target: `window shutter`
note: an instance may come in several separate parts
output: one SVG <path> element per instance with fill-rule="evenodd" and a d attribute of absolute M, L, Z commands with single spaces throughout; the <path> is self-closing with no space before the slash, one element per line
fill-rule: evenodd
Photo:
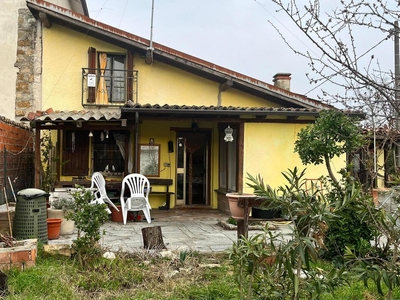
<path fill-rule="evenodd" d="M 89 132 L 88 130 L 67 130 L 64 132 L 63 145 L 63 154 L 62 175 L 67 176 L 87 176 L 89 167 L 88 163 L 89 161 L 89 140 L 88 136 Z M 71 137 L 74 132 L 74 138 Z"/>
<path fill-rule="evenodd" d="M 133 93 L 134 78 L 133 77 L 133 70 L 134 66 L 133 61 L 133 51 L 129 50 L 128 49 L 127 58 L 127 99 L 125 100 L 132 100 L 134 103 L 135 101 Z"/>
<path fill-rule="evenodd" d="M 96 74 L 96 49 L 92 47 L 89 47 L 88 52 L 88 69 L 89 67 L 88 73 L 91 74 Z M 94 87 L 88 87 L 88 96 L 87 103 L 93 103 L 95 102 L 96 92 L 96 88 Z"/>

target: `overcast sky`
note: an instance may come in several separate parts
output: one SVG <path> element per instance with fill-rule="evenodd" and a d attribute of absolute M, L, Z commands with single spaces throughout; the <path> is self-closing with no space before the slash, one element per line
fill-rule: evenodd
<path fill-rule="evenodd" d="M 308 66 L 308 60 L 292 52 L 269 22 L 274 23 L 282 32 L 287 40 L 296 48 L 307 51 L 314 50 L 283 13 L 278 13 L 275 5 L 270 0 L 154 0 L 153 29 L 153 41 L 246 75 L 272 84 L 273 76 L 277 73 L 283 72 L 292 74 L 291 91 L 315 98 L 321 94 L 321 88 L 330 89 L 327 85 L 314 89 L 316 85 L 310 85 L 305 74 L 311 72 Z M 152 0 L 87 0 L 88 9 L 91 18 L 148 39 L 150 38 Z M 392 69 L 393 62 L 393 41 L 389 40 L 382 46 L 385 50 L 383 66 Z M 339 0 L 328 0 L 330 4 Z"/>

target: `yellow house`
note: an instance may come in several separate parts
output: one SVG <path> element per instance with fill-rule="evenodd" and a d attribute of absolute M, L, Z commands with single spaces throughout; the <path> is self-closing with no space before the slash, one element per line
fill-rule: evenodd
<path fill-rule="evenodd" d="M 261 175 L 273 188 L 284 182 L 280 172 L 296 166 L 303 169 L 300 159 L 293 149 L 298 131 L 315 120 L 321 110 L 334 108 L 321 102 L 290 91 L 290 73 L 275 74 L 272 84 L 263 82 L 96 21 L 90 18 L 43 1 L 27 0 L 27 6 L 36 19 L 37 34 L 36 47 L 42 48 L 41 109 L 27 108 L 24 119 L 31 121 L 36 130 L 36 153 L 40 153 L 40 134 L 49 131 L 56 142 L 57 152 L 63 162 L 56 166 L 58 186 L 70 186 L 75 183 L 87 184 L 93 172 L 99 171 L 103 173 L 110 189 L 115 188 L 127 173 L 141 173 L 150 178 L 152 185 L 150 201 L 153 208 L 167 208 L 179 206 L 204 206 L 224 210 L 228 209 L 225 194 L 230 191 L 251 192 L 246 185 L 246 174 Z M 326 174 L 325 166 L 307 167 L 307 178 L 314 179 Z M 35 185 L 40 188 L 40 158 L 36 154 Z M 333 164 L 337 171 L 345 165 L 345 157 L 334 159 Z"/>

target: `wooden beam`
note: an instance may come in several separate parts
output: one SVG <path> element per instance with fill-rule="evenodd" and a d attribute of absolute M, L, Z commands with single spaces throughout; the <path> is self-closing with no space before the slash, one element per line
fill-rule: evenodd
<path fill-rule="evenodd" d="M 39 19 L 40 19 L 42 23 L 45 28 L 49 28 L 53 25 L 52 24 L 49 19 L 46 13 L 43 12 L 39 12 Z"/>

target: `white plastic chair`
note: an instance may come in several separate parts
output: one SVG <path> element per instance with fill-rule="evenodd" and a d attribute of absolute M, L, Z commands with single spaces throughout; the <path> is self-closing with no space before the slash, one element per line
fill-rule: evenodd
<path fill-rule="evenodd" d="M 91 204 L 96 203 L 105 204 L 103 203 L 108 203 L 118 211 L 120 210 L 115 206 L 115 205 L 109 198 L 106 191 L 106 184 L 105 180 L 103 176 L 100 172 L 95 172 L 92 176 L 92 180 L 90 189 L 93 193 L 95 198 L 91 203 Z M 111 212 L 107 207 L 107 211 L 110 215 Z"/>
<path fill-rule="evenodd" d="M 151 218 L 150 214 L 151 206 L 149 202 L 148 197 L 150 190 L 150 184 L 148 179 L 144 175 L 133 173 L 125 176 L 122 182 L 121 194 L 120 199 L 124 224 L 126 224 L 128 211 L 143 211 L 144 214 L 148 223 L 151 223 Z M 130 191 L 130 197 L 125 199 L 124 196 L 126 185 Z"/>

